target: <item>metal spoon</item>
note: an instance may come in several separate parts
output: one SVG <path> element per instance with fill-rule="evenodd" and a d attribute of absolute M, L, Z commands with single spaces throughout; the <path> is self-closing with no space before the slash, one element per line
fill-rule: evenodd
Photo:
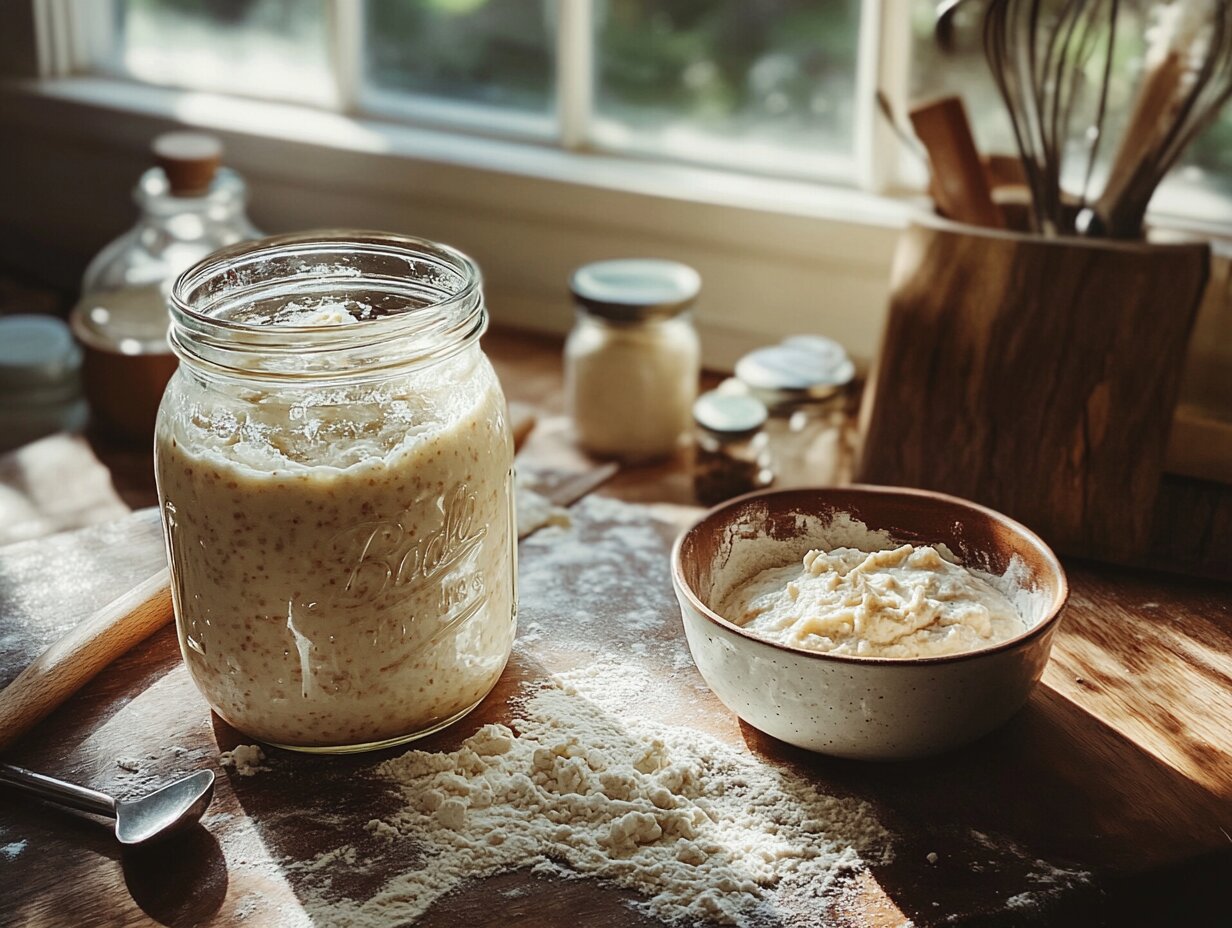
<path fill-rule="evenodd" d="M 106 794 L 0 762 L 0 782 L 62 805 L 115 819 L 115 835 L 123 845 L 136 845 L 167 837 L 196 822 L 209 805 L 213 794 L 214 772 L 206 770 L 189 775 L 139 799 L 119 801 Z"/>

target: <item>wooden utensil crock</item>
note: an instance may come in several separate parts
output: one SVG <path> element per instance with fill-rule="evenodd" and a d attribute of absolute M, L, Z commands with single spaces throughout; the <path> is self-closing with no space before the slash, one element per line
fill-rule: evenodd
<path fill-rule="evenodd" d="M 939 490 L 982 502 L 1026 523 L 1061 552 L 1119 562 L 1144 555 L 1187 343 L 1208 274 L 1210 255 L 1206 243 L 1140 243 L 1037 236 L 928 219 L 911 223 L 900 241 L 892 273 L 891 304 L 883 342 L 861 413 L 862 452 L 857 481 Z"/>

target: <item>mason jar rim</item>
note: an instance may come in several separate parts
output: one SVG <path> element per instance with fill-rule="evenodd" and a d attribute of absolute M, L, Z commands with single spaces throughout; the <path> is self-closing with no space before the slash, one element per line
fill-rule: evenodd
<path fill-rule="evenodd" d="M 460 250 L 424 238 L 372 230 L 329 229 L 267 237 L 219 249 L 178 275 L 169 294 L 172 350 L 192 367 L 254 379 L 331 379 L 349 372 L 323 369 L 312 371 L 254 370 L 253 366 L 227 363 L 237 356 L 292 356 L 311 359 L 346 351 L 353 355 L 394 345 L 404 349 L 403 354 L 364 362 L 362 376 L 369 380 L 390 368 L 447 358 L 475 340 L 486 328 L 487 316 L 482 294 L 482 275 L 477 264 Z M 201 308 L 202 290 L 215 281 L 215 302 L 241 301 L 246 290 L 254 295 L 265 286 L 292 285 L 299 278 L 318 285 L 332 279 L 353 283 L 367 281 L 395 292 L 394 282 L 403 278 L 409 289 L 416 279 L 408 273 L 407 278 L 367 273 L 340 263 L 304 264 L 302 272 L 262 275 L 253 271 L 260 263 L 303 257 L 309 262 L 343 251 L 411 261 L 420 260 L 438 264 L 460 280 L 457 289 L 411 310 L 343 326 L 261 324 L 221 317 Z"/>

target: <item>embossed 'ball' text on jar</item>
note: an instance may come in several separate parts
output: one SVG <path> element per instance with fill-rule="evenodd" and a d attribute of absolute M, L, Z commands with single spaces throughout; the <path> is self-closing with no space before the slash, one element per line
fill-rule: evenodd
<path fill-rule="evenodd" d="M 432 242 L 388 234 L 344 231 L 272 238 L 217 252 L 182 275 L 173 287 L 171 344 L 182 362 L 162 401 L 154 446 L 180 647 L 193 680 L 219 716 L 250 737 L 280 746 L 326 752 L 365 750 L 410 740 L 446 726 L 473 709 L 495 685 L 511 653 L 516 614 L 511 442 L 500 385 L 478 342 L 487 322 L 478 267 L 463 254 Z"/>

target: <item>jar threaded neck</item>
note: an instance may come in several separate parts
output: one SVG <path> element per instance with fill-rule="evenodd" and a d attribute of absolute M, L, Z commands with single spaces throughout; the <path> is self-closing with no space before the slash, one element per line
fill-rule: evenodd
<path fill-rule="evenodd" d="M 487 327 L 479 267 L 460 251 L 425 240 L 387 233 L 352 230 L 331 230 L 262 239 L 218 251 L 182 274 L 171 287 L 171 346 L 181 361 L 197 374 L 260 381 L 329 382 L 340 378 L 374 380 L 452 356 L 474 342 Z"/>

